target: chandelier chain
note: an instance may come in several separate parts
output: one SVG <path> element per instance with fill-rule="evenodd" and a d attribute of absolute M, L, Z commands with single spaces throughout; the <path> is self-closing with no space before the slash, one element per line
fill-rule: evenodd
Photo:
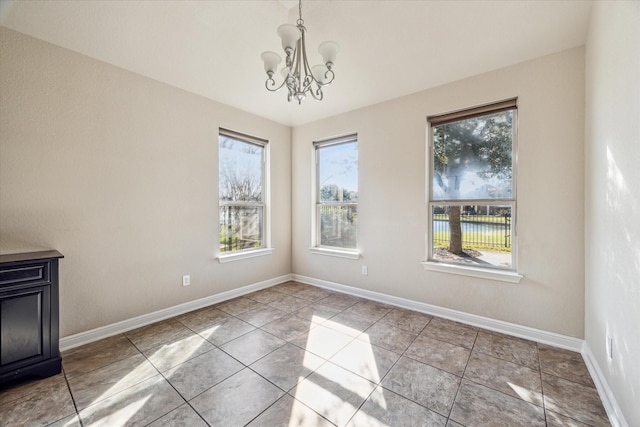
<path fill-rule="evenodd" d="M 297 24 L 299 25 L 303 25 L 304 23 L 304 21 L 302 17 L 302 4 L 301 0 L 299 0 L 299 19 L 297 20 Z"/>

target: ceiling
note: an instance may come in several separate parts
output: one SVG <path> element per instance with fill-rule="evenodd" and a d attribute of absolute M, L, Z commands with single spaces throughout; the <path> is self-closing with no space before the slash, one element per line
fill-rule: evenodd
<path fill-rule="evenodd" d="M 450 82 L 584 44 L 592 1 L 567 0 L 545 1 L 427 1 L 303 0 L 303 10 L 311 65 L 321 62 L 316 47 L 325 40 L 338 41 L 340 49 L 335 66 L 336 78 L 333 84 L 325 88 L 325 98 L 321 103 L 309 98 L 301 104 L 287 102 L 285 92 L 270 93 L 264 87 L 266 77 L 259 54 L 267 49 L 282 53 L 276 30 L 281 23 L 296 23 L 298 8 L 296 0 L 162 1 L 98 1 L 26 1 L 0 0 L 0 25 L 217 101 L 289 126 L 294 126 L 360 108 Z"/>

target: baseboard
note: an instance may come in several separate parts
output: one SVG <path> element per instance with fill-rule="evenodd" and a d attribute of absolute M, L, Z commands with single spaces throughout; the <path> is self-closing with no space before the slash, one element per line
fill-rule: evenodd
<path fill-rule="evenodd" d="M 613 427 L 629 427 L 618 404 L 588 345 L 584 340 L 484 317 L 389 295 L 326 281 L 299 275 L 293 274 L 292 280 L 385 303 L 456 321 L 478 327 L 566 349 L 581 353 L 595 384 L 610 421 Z"/>
<path fill-rule="evenodd" d="M 583 340 L 472 314 L 349 286 L 295 274 L 289 274 L 182 304 L 88 331 L 60 338 L 60 349 L 63 351 L 185 313 L 292 280 L 299 282 L 388 304 L 456 321 L 478 327 L 574 351 L 581 353 L 595 384 L 610 421 L 613 427 L 628 427 L 622 412 L 596 360 L 587 343 Z"/>
<path fill-rule="evenodd" d="M 164 320 L 175 316 L 234 298 L 262 289 L 292 280 L 292 275 L 288 274 L 242 287 L 178 305 L 129 319 L 80 333 L 64 337 L 60 339 L 60 350 L 63 351 L 134 329 L 156 322 Z"/>
<path fill-rule="evenodd" d="M 583 352 L 583 340 L 489 318 L 380 293 L 331 282 L 294 274 L 289 274 L 206 297 L 94 329 L 65 337 L 60 339 L 60 349 L 63 351 L 179 315 L 184 313 L 215 304 L 259 290 L 292 280 L 385 303 L 392 305 L 417 311 L 498 332 L 578 352 Z"/>
<path fill-rule="evenodd" d="M 349 294 L 432 315 L 490 330 L 574 351 L 581 352 L 583 340 L 537 329 L 476 315 L 402 298 L 322 280 L 299 275 L 293 274 L 293 280 L 335 291 Z"/>
<path fill-rule="evenodd" d="M 583 341 L 582 355 L 591 376 L 595 384 L 604 407 L 611 423 L 613 427 L 628 427 L 628 424 L 625 419 L 623 414 L 603 373 L 599 366 L 595 357 L 586 341 Z"/>

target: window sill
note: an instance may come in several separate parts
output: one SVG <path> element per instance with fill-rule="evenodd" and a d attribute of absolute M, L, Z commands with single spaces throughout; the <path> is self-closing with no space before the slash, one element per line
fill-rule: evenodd
<path fill-rule="evenodd" d="M 313 254 L 329 256 L 351 259 L 356 260 L 360 258 L 360 253 L 355 251 L 351 251 L 331 249 L 323 248 L 313 247 L 309 249 Z"/>
<path fill-rule="evenodd" d="M 261 249 L 241 251 L 240 252 L 218 255 L 217 259 L 219 263 L 225 263 L 235 261 L 262 256 L 269 255 L 273 253 L 273 248 L 261 248 Z"/>
<path fill-rule="evenodd" d="M 426 261 L 422 263 L 425 270 L 468 276 L 473 277 L 513 283 L 519 283 L 523 276 L 513 271 L 491 270 L 466 266 L 448 264 L 431 261 Z"/>

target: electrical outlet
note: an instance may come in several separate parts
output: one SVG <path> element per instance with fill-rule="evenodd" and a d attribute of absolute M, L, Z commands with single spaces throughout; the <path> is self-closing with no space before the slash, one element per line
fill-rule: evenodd
<path fill-rule="evenodd" d="M 186 286 L 190 285 L 190 275 L 184 275 L 182 278 L 182 286 Z"/>
<path fill-rule="evenodd" d="M 368 270 L 367 266 L 362 266 L 361 273 L 362 271 L 362 275 L 368 275 Z"/>
<path fill-rule="evenodd" d="M 606 350 L 608 358 L 611 359 L 613 358 L 613 340 L 611 336 L 607 334 L 606 339 Z"/>

